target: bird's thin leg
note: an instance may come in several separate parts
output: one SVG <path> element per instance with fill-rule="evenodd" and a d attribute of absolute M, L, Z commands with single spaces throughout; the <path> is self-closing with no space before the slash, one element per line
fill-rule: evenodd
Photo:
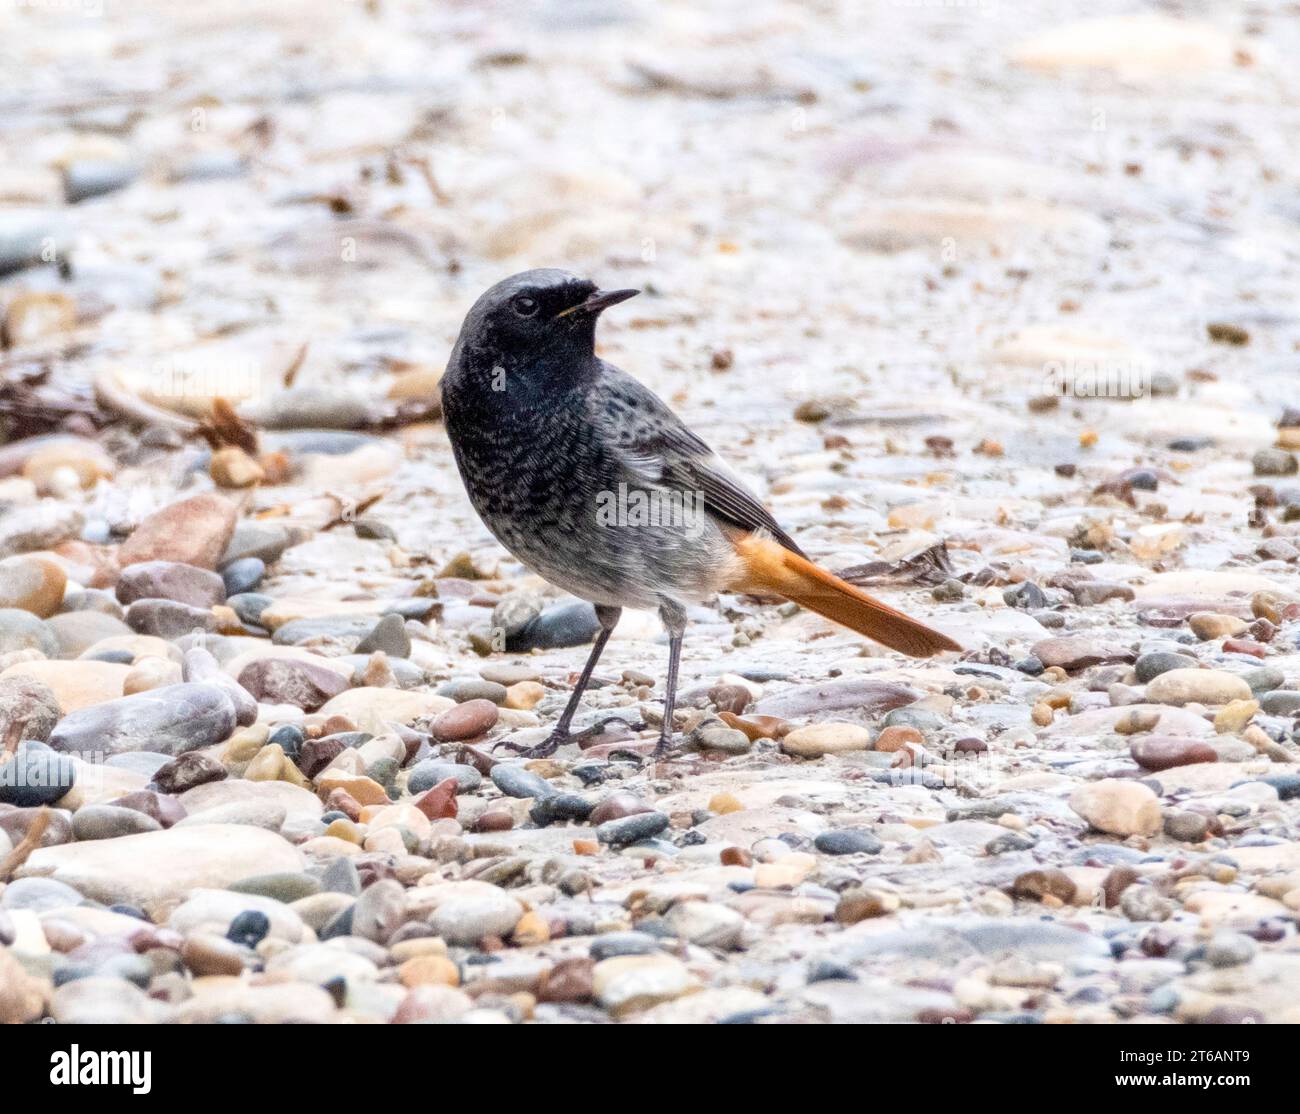
<path fill-rule="evenodd" d="M 499 741 L 493 748 L 503 747 L 514 750 L 528 758 L 546 757 L 554 753 L 558 747 L 569 740 L 569 728 L 600 657 L 621 615 L 621 608 L 615 607 L 597 606 L 595 610 L 601 627 L 586 663 L 580 675 L 567 704 L 550 736 L 543 742 L 531 748 L 525 748 L 506 740 Z"/>
<path fill-rule="evenodd" d="M 675 602 L 665 602 L 660 609 L 660 615 L 669 633 L 669 659 L 661 730 L 654 754 L 655 758 L 661 758 L 669 751 L 673 730 L 673 719 L 681 652 L 686 622 L 685 609 Z"/>

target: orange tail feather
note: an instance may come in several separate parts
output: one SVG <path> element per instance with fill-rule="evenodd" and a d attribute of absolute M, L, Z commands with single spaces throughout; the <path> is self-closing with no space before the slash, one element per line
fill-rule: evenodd
<path fill-rule="evenodd" d="M 963 648 L 948 637 L 907 616 L 787 549 L 769 538 L 749 533 L 732 539 L 742 566 L 740 574 L 727 586 L 733 590 L 755 592 L 773 592 L 878 642 L 913 657 L 927 657 L 943 651 L 959 651 Z"/>

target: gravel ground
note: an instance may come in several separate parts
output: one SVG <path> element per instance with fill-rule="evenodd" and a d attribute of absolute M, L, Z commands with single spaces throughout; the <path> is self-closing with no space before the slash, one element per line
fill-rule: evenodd
<path fill-rule="evenodd" d="M 978 3 L 644 3 L 176 5 L 90 0 L 0 8 L 0 419 L 0 1021 L 903 1021 L 1300 1022 L 1300 668 L 1297 120 L 1299 27 L 1287 5 L 1134 4 Z M 684 659 L 679 756 L 651 763 L 667 646 L 654 615 L 625 612 L 577 725 L 591 730 L 550 759 L 523 763 L 493 743 L 544 738 L 586 656 L 595 616 L 515 564 L 470 512 L 438 417 L 437 380 L 463 313 L 483 288 L 513 271 L 545 264 L 646 291 L 602 324 L 601 354 L 650 384 L 747 476 L 807 552 L 959 640 L 967 652 L 914 663 L 773 600 L 725 596 L 693 610 Z"/>

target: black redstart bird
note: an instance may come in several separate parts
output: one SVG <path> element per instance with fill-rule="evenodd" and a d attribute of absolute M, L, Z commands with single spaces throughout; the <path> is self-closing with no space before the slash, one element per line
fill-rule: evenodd
<path fill-rule="evenodd" d="M 515 274 L 485 291 L 466 316 L 441 385 L 445 424 L 470 501 L 496 538 L 521 562 L 553 584 L 593 603 L 601 629 L 570 699 L 549 739 L 525 753 L 532 758 L 550 754 L 566 740 L 577 705 L 624 607 L 657 608 L 669 636 L 668 675 L 657 757 L 669 747 L 681 646 L 686 622 L 686 604 L 723 591 L 775 593 L 905 654 L 918 657 L 960 648 L 953 640 L 873 598 L 812 563 L 726 465 L 650 389 L 595 355 L 595 329 L 600 312 L 639 293 L 635 289 L 600 291 L 594 283 L 555 268 Z"/>

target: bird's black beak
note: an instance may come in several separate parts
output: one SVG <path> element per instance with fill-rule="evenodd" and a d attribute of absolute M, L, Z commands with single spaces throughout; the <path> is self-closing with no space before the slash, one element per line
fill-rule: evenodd
<path fill-rule="evenodd" d="M 586 314 L 597 314 L 605 309 L 629 299 L 640 293 L 638 289 L 620 289 L 609 291 L 596 291 L 587 297 L 583 302 L 562 311 L 556 315 L 556 320 L 579 312 Z"/>

